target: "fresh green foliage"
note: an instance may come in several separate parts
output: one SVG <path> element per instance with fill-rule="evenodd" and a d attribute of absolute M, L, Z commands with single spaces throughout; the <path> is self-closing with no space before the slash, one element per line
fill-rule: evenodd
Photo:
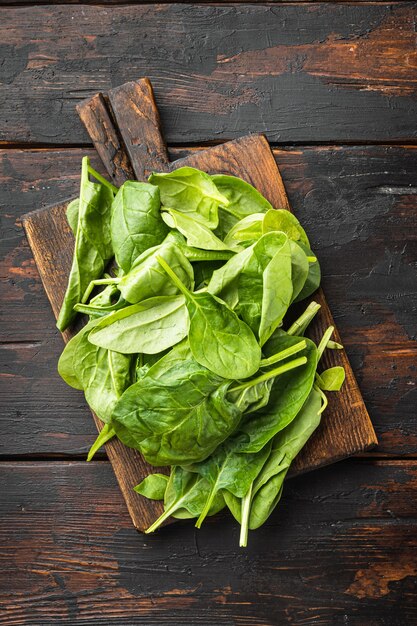
<path fill-rule="evenodd" d="M 126 445 L 139 449 L 147 460 L 154 465 L 184 464 L 203 460 L 234 430 L 241 417 L 241 412 L 238 406 L 227 400 L 226 394 L 231 381 L 222 379 L 197 362 L 186 344 L 178 347 L 174 357 L 169 353 L 148 370 L 146 374 L 126 391 L 117 404 L 113 413 L 113 424 L 118 436 Z"/>
<path fill-rule="evenodd" d="M 208 293 L 192 293 L 184 286 L 176 275 L 160 256 L 158 260 L 173 282 L 184 295 L 190 319 L 189 338 L 190 348 L 195 359 L 214 373 L 226 378 L 233 372 L 235 378 L 246 378 L 252 375 L 258 370 L 261 356 L 261 351 L 251 330 L 223 301 Z"/>
<path fill-rule="evenodd" d="M 126 302 L 134 304 L 155 296 L 166 296 L 178 294 L 179 290 L 167 276 L 160 266 L 157 257 L 163 258 L 188 288 L 192 288 L 194 279 L 192 266 L 178 246 L 171 242 L 167 242 L 147 250 L 137 258 L 128 274 L 124 275 L 116 284 Z"/>
<path fill-rule="evenodd" d="M 114 312 L 100 319 L 89 336 L 89 341 L 96 346 L 128 354 L 140 353 L 151 354 L 157 354 L 176 344 L 186 337 L 188 333 L 189 321 L 184 295 L 177 296 L 157 296 Z"/>
<path fill-rule="evenodd" d="M 144 251 L 161 243 L 169 231 L 161 218 L 160 209 L 160 198 L 159 189 L 152 184 L 133 181 L 127 181 L 119 189 L 112 205 L 111 228 L 111 235 L 115 257 L 118 264 L 124 272 L 128 272 L 136 258 Z"/>
<path fill-rule="evenodd" d="M 292 258 L 290 242 L 285 234 L 280 232 L 271 232 L 261 237 L 258 241 L 248 248 L 237 254 L 218 270 L 214 272 L 208 287 L 208 291 L 213 294 L 219 294 L 225 301 L 234 306 L 234 309 L 259 337 L 262 346 L 280 324 L 290 304 L 293 294 L 292 271 Z M 232 283 L 234 290 L 229 290 Z"/>
<path fill-rule="evenodd" d="M 169 173 L 151 174 L 148 181 L 159 188 L 163 207 L 187 214 L 195 220 L 205 225 L 209 228 L 215 228 L 218 224 L 218 205 L 227 206 L 230 201 L 220 192 L 210 176 L 199 170 L 189 167 L 183 167 Z"/>
<path fill-rule="evenodd" d="M 343 367 L 339 366 L 335 366 L 324 371 L 320 374 L 321 375 L 317 374 L 317 380 L 319 388 L 324 391 L 339 391 L 341 388 L 345 379 L 345 371 Z"/>
<path fill-rule="evenodd" d="M 76 234 L 73 261 L 66 292 L 56 326 L 62 331 L 66 329 L 75 318 L 74 306 L 81 301 L 83 295 L 91 280 L 98 278 L 103 274 L 105 268 L 113 253 L 110 231 L 111 208 L 114 195 L 114 188 L 110 184 L 94 183 L 89 180 L 90 172 L 97 178 L 97 174 L 90 168 L 88 157 L 83 158 L 79 201 L 78 204 Z M 74 231 L 75 223 L 74 205 L 70 212 L 71 225 Z"/>
<path fill-rule="evenodd" d="M 65 330 L 77 312 L 88 315 L 89 321 L 67 344 L 58 362 L 59 373 L 69 385 L 84 392 L 88 404 L 104 423 L 88 454 L 88 460 L 113 437 L 139 451 L 152 466 L 170 466 L 170 475 L 151 473 L 134 488 L 137 493 L 151 499 L 164 501 L 164 512 L 147 530 L 153 532 L 170 516 L 195 519 L 197 527 L 226 505 L 241 525 L 240 545 L 246 545 L 249 530 L 262 526 L 279 501 L 290 465 L 319 423 L 328 401 L 324 392 L 340 390 L 345 377 L 344 369 L 337 365 L 318 373 L 318 363 L 327 349 L 339 350 L 343 347 L 331 339 L 334 328 L 328 327 L 318 345 L 303 336 L 321 306 L 312 300 L 294 321 L 295 304 L 312 294 L 320 284 L 320 267 L 300 222 L 286 209 L 276 209 L 250 184 L 234 176 L 210 175 L 190 167 L 150 176 L 148 183 L 128 181 L 118 190 L 95 171 L 84 158 L 79 197 L 68 205 L 67 220 L 76 237 L 73 264 L 58 327 Z"/>
<path fill-rule="evenodd" d="M 151 474 L 144 478 L 134 489 L 138 493 L 150 499 L 157 500 L 163 500 L 165 495 L 169 478 L 166 474 L 156 473 L 155 474 Z"/>
<path fill-rule="evenodd" d="M 193 215 L 186 214 L 173 209 L 163 212 L 162 217 L 166 224 L 171 228 L 175 228 L 186 238 L 188 246 L 211 251 L 229 251 L 230 247 L 225 244 L 222 240 L 218 238 L 208 226 L 196 219 Z"/>

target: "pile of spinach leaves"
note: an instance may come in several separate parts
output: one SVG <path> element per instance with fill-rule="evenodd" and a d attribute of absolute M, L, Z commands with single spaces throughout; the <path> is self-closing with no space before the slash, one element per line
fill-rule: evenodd
<path fill-rule="evenodd" d="M 285 209 L 275 208 L 251 185 L 235 176 L 211 175 L 186 166 L 169 173 L 153 173 L 147 183 L 128 181 L 118 189 L 92 169 L 86 156 L 83 160 L 79 198 L 68 206 L 67 218 L 76 240 L 68 286 L 57 324 L 64 331 L 79 313 L 89 316 L 86 325 L 68 343 L 59 359 L 58 372 L 69 385 L 84 392 L 86 400 L 105 425 L 90 449 L 88 461 L 104 443 L 114 437 L 140 452 L 152 466 L 170 466 L 170 475 L 150 474 L 134 489 L 145 497 L 164 501 L 164 513 L 146 532 L 153 532 L 167 517 L 194 518 L 199 528 L 206 517 L 228 507 L 241 526 L 240 545 L 246 546 L 248 531 L 262 525 L 278 503 L 289 466 L 319 424 L 327 401 L 324 391 L 339 391 L 345 377 L 342 366 L 317 372 L 323 350 L 343 348 L 331 339 L 333 328 L 328 328 L 318 346 L 303 334 L 320 307 L 313 300 L 292 323 L 294 304 L 309 297 L 320 284 L 320 268 L 305 232 L 296 218 Z"/>

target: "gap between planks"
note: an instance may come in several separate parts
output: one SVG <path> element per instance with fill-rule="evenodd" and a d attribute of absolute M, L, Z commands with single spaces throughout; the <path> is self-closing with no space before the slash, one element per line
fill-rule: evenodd
<path fill-rule="evenodd" d="M 380 140 L 370 141 L 366 140 L 338 141 L 326 141 L 320 142 L 316 141 L 274 142 L 269 142 L 272 150 L 306 148 L 359 147 L 401 147 L 405 149 L 410 149 L 417 148 L 417 139 L 409 139 L 405 140 Z M 33 151 L 37 150 L 42 151 L 81 149 L 92 150 L 94 147 L 92 143 L 66 143 L 24 142 L 0 141 L 0 150 L 22 150 Z M 226 138 L 219 141 L 193 142 L 188 144 L 180 143 L 171 143 L 167 146 L 168 150 L 201 150 L 226 143 L 235 139 Z M 6 5 L 0 4 L 0 10 Z M 255 135 L 260 133 L 252 133 Z"/>

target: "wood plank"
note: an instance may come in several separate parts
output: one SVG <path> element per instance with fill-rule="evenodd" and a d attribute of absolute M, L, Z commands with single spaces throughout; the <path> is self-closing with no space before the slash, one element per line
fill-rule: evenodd
<path fill-rule="evenodd" d="M 417 305 L 414 262 L 417 251 L 417 190 L 415 186 L 417 150 L 411 147 L 329 147 L 283 148 L 274 152 L 285 182 L 291 204 L 304 224 L 322 265 L 324 288 L 379 439 L 378 454 L 414 455 L 417 444 L 415 366 L 417 355 L 413 310 Z M 55 366 L 63 346 L 30 251 L 18 221 L 20 215 L 34 207 L 50 204 L 55 198 L 75 195 L 78 186 L 82 149 L 59 150 L 1 150 L 2 223 L 3 235 L 0 244 L 0 290 L 2 294 L 2 317 L 0 327 L 0 371 L 4 372 L 0 387 L 0 426 L 3 434 L 0 443 L 2 455 L 85 455 L 95 435 L 95 429 L 80 393 L 67 387 L 58 377 Z M 97 170 L 101 164 L 94 150 L 86 151 Z M 188 150 L 171 150 L 171 159 L 189 154 Z"/>
<path fill-rule="evenodd" d="M 133 179 L 134 175 L 130 161 L 127 155 L 126 148 L 121 137 L 117 126 L 114 122 L 107 102 L 101 93 L 97 93 L 88 100 L 84 100 L 77 105 L 77 111 L 109 175 L 117 186 L 122 185 L 126 180 Z"/>
<path fill-rule="evenodd" d="M 1 626 L 30 626 L 57 623 L 89 625 L 170 626 L 191 623 L 203 626 L 274 626 L 287 623 L 326 626 L 345 623 L 360 626 L 403 626 L 417 623 L 416 581 L 417 525 L 415 501 L 417 462 L 362 462 L 351 460 L 287 482 L 281 504 L 262 529 L 250 534 L 247 550 L 238 549 L 238 526 L 228 514 L 207 519 L 200 530 L 194 529 L 191 521 L 180 522 L 149 537 L 134 532 L 109 463 L 38 463 L 2 464 L 0 478 L 0 559 L 2 575 L 0 582 Z"/>
<path fill-rule="evenodd" d="M 155 100 L 151 83 L 147 77 L 136 81 L 129 82 L 109 91 L 108 96 L 117 124 L 124 141 L 136 179 L 145 181 L 153 171 L 164 171 L 168 166 L 168 154 L 162 133 L 159 112 Z"/>
<path fill-rule="evenodd" d="M 192 143 L 217 141 L 235 138 L 250 131 L 266 133 L 270 141 L 282 143 L 305 142 L 403 141 L 416 139 L 416 117 L 415 22 L 416 4 L 411 2 L 394 3 L 344 4 L 209 5 L 193 6 L 182 4 L 124 6 L 84 6 L 81 15 L 78 6 L 60 5 L 3 8 L 0 26 L 0 40 L 7 42 L 0 71 L 0 96 L 5 123 L 0 130 L 0 140 L 19 142 L 31 141 L 60 144 L 90 141 L 74 110 L 74 104 L 99 91 L 105 91 L 145 75 L 150 77 L 154 86 L 168 143 Z"/>

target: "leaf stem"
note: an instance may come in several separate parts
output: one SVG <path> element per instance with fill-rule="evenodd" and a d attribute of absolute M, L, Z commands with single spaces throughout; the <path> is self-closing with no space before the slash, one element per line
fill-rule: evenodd
<path fill-rule="evenodd" d="M 92 292 L 95 286 L 101 285 L 105 285 L 116 284 L 120 282 L 120 278 L 103 278 L 101 279 L 92 280 L 89 284 L 81 300 L 80 304 L 85 304 Z"/>
<path fill-rule="evenodd" d="M 328 343 L 328 342 L 332 335 L 334 331 L 334 327 L 333 326 L 329 326 L 323 335 L 323 336 L 319 344 L 317 349 L 318 353 L 318 361 L 320 360 Z"/>
<path fill-rule="evenodd" d="M 307 341 L 303 340 L 283 350 L 268 358 L 262 359 L 260 363 L 260 367 L 266 367 L 273 364 L 285 359 L 286 358 L 295 354 L 306 348 L 306 342 Z"/>
<path fill-rule="evenodd" d="M 313 300 L 308 306 L 304 312 L 290 327 L 287 332 L 287 334 L 292 335 L 302 335 L 310 323 L 321 307 L 322 306 Z"/>
<path fill-rule="evenodd" d="M 177 288 L 189 299 L 190 297 L 190 292 L 175 273 L 161 256 L 157 255 L 156 258 L 158 262 L 168 275 Z"/>
<path fill-rule="evenodd" d="M 261 375 L 254 379 L 245 382 L 235 387 L 230 388 L 229 391 L 232 392 L 240 391 L 268 380 L 307 363 L 307 357 L 301 357 L 282 365 Z"/>
<path fill-rule="evenodd" d="M 216 493 L 216 484 L 214 484 L 207 499 L 203 508 L 199 516 L 195 525 L 198 528 L 200 528 L 204 520 L 208 514 Z"/>
<path fill-rule="evenodd" d="M 148 534 L 153 532 L 178 508 L 176 503 L 174 503 L 174 504 L 163 512 L 160 516 L 149 528 L 145 530 L 145 534 Z"/>
<path fill-rule="evenodd" d="M 241 526 L 239 546 L 242 547 L 246 547 L 247 544 L 249 524 L 250 506 L 251 508 L 252 494 L 253 482 L 252 482 L 246 495 L 242 498 L 241 511 Z"/>
<path fill-rule="evenodd" d="M 107 187 L 115 194 L 118 192 L 118 188 L 108 181 L 96 171 L 92 168 L 88 159 L 87 169 L 88 167 L 88 174 L 95 178 L 98 182 Z"/>

